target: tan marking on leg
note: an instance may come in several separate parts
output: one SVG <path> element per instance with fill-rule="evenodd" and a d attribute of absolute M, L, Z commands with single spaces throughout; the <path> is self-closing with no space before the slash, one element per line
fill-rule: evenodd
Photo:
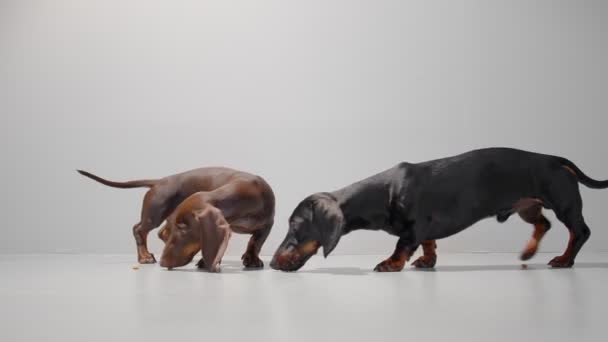
<path fill-rule="evenodd" d="M 571 230 L 570 232 L 569 241 L 566 249 L 564 253 L 560 256 L 558 256 L 552 259 L 549 263 L 549 265 L 555 268 L 570 267 L 572 266 L 573 261 L 571 260 L 572 258 L 573 246 L 574 239 L 574 235 Z"/>
<path fill-rule="evenodd" d="M 429 240 L 422 242 L 423 255 L 411 264 L 417 268 L 432 268 L 435 266 L 437 257 L 436 252 L 437 245 L 435 240 Z"/>
<path fill-rule="evenodd" d="M 402 250 L 395 250 L 392 256 L 388 258 L 376 266 L 374 270 L 380 272 L 397 272 L 402 270 L 413 254 L 413 252 Z"/>
<path fill-rule="evenodd" d="M 538 223 L 534 225 L 534 231 L 532 236 L 521 255 L 521 260 L 528 260 L 533 257 L 536 253 L 538 249 L 539 244 L 546 232 L 546 228 L 544 224 Z"/>

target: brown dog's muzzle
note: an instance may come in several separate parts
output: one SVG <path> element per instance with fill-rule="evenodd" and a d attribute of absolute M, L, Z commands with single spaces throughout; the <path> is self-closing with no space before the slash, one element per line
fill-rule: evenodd
<path fill-rule="evenodd" d="M 163 255 L 161 258 L 160 262 L 160 266 L 166 268 L 171 269 L 175 267 L 179 267 L 187 265 L 190 261 L 188 259 L 181 257 L 177 257 L 173 256 Z"/>
<path fill-rule="evenodd" d="M 296 271 L 302 267 L 307 261 L 311 257 L 317 252 L 320 246 L 320 242 L 312 240 L 314 241 L 309 241 L 300 245 L 296 246 L 291 245 L 279 247 L 270 264 L 270 267 L 276 270 L 287 271 L 287 272 Z"/>
<path fill-rule="evenodd" d="M 184 247 L 180 248 L 176 247 L 173 244 L 169 243 L 165 246 L 160 261 L 160 266 L 165 267 L 171 269 L 171 268 L 184 266 L 191 262 L 198 251 L 200 251 L 200 245 L 193 243 L 189 244 Z"/>

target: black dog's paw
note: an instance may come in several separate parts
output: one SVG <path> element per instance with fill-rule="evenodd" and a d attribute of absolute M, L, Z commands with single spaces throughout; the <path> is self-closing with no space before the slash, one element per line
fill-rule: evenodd
<path fill-rule="evenodd" d="M 259 269 L 264 267 L 264 263 L 263 262 L 259 257 L 252 254 L 246 253 L 242 255 L 242 258 L 243 264 L 245 268 L 252 269 Z"/>
<path fill-rule="evenodd" d="M 432 268 L 435 266 L 437 258 L 436 256 L 430 256 L 426 255 L 428 256 L 422 256 L 412 263 L 413 266 L 417 268 Z"/>
<path fill-rule="evenodd" d="M 525 261 L 526 261 L 530 259 L 536 254 L 536 250 L 525 249 L 527 250 L 523 251 L 521 255 L 520 256 L 520 260 Z"/>
<path fill-rule="evenodd" d="M 559 256 L 554 258 L 547 264 L 549 265 L 553 268 L 570 268 L 574 265 L 574 261 L 569 258 L 567 258 L 563 256 Z"/>
<path fill-rule="evenodd" d="M 204 259 L 201 258 L 196 264 L 197 268 L 200 269 L 206 269 L 207 267 L 205 262 Z"/>
<path fill-rule="evenodd" d="M 404 265 L 404 264 L 393 260 L 389 258 L 389 259 L 385 260 L 377 265 L 374 269 L 374 271 L 379 272 L 399 272 L 403 269 Z"/>

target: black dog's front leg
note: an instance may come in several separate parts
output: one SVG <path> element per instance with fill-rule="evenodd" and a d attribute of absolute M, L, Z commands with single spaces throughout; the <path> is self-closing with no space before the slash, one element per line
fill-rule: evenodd
<path fill-rule="evenodd" d="M 414 253 L 418 247 L 418 244 L 414 243 L 410 237 L 401 237 L 398 241 L 395 250 L 391 256 L 377 265 L 374 269 L 374 271 L 381 272 L 397 272 L 401 271 L 404 267 L 406 263 Z"/>
<path fill-rule="evenodd" d="M 421 243 L 424 254 L 412 263 L 413 266 L 417 268 L 432 268 L 435 266 L 437 259 L 436 248 L 437 250 L 437 245 L 435 240 L 426 240 Z"/>

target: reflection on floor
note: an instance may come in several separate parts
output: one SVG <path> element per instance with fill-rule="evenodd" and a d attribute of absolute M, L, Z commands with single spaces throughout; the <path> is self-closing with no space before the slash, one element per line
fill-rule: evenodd
<path fill-rule="evenodd" d="M 327 259 L 315 257 L 298 273 L 284 273 L 268 269 L 257 271 L 242 271 L 238 258 L 225 259 L 221 275 L 197 271 L 193 264 L 170 272 L 155 265 L 143 265 L 136 271 L 133 255 L 108 256 L 74 255 L 0 255 L 0 341 L 283 341 L 287 342 L 300 341 L 504 341 L 561 340 L 596 341 L 603 340 L 608 322 L 608 254 L 581 254 L 574 269 L 549 269 L 545 264 L 554 255 L 542 254 L 537 256 L 523 269 L 515 254 L 441 254 L 436 269 L 429 271 L 418 271 L 409 267 L 401 273 L 379 274 L 371 270 L 385 256 L 331 256 Z"/>

